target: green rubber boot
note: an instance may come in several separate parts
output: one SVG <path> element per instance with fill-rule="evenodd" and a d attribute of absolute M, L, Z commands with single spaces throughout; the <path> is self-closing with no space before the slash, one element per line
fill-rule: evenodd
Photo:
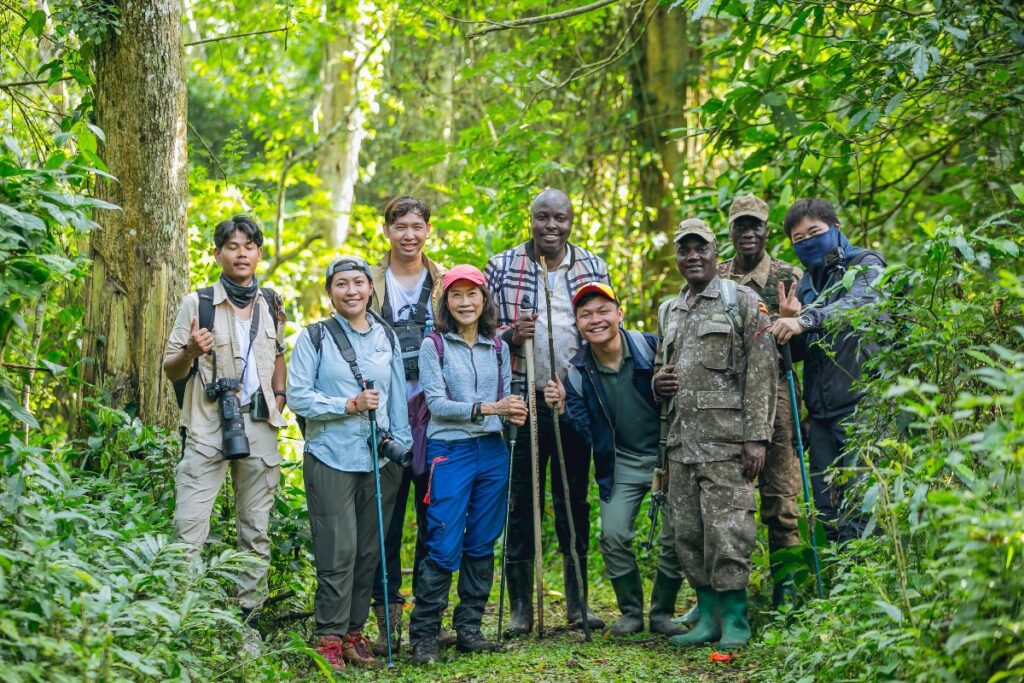
<path fill-rule="evenodd" d="M 749 641 L 752 635 L 747 612 L 747 595 L 746 590 L 735 590 L 718 593 L 721 615 L 721 639 L 718 646 L 723 649 L 736 649 L 745 647 Z"/>
<path fill-rule="evenodd" d="M 719 601 L 720 594 L 709 587 L 697 588 L 697 609 L 699 613 L 699 619 L 693 629 L 684 634 L 675 636 L 669 639 L 670 644 L 677 647 L 684 647 L 697 646 L 717 641 L 721 638 L 722 632 L 720 626 Z"/>
<path fill-rule="evenodd" d="M 676 617 L 671 620 L 673 624 L 679 625 L 685 628 L 691 628 L 696 625 L 699 619 L 699 609 L 697 605 L 695 605 L 690 610 L 680 617 Z"/>

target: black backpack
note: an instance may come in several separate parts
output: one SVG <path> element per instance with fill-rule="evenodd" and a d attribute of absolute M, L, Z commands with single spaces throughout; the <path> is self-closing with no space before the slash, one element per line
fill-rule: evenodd
<path fill-rule="evenodd" d="M 198 325 L 200 329 L 206 329 L 212 332 L 214 325 L 213 286 L 208 286 L 197 290 L 198 302 Z M 275 325 L 281 324 L 282 300 L 273 288 L 265 287 L 261 289 L 264 300 L 268 303 L 272 319 L 276 321 Z M 183 379 L 173 381 L 176 400 L 179 409 L 183 409 L 184 396 L 187 384 L 198 371 L 198 358 L 193 363 L 187 375 Z M 250 328 L 250 345 L 258 330 L 260 317 L 254 307 L 253 323 Z"/>
<path fill-rule="evenodd" d="M 358 384 L 363 387 L 363 378 L 358 366 L 355 350 L 340 324 L 334 317 L 330 317 L 307 326 L 309 338 L 318 356 L 322 351 L 323 339 L 326 335 L 331 337 L 345 361 L 349 364 L 351 370 Z M 383 326 L 393 353 L 399 348 L 395 332 L 387 322 L 378 314 L 368 309 L 366 313 Z M 304 439 L 306 431 L 306 419 L 300 415 L 296 415 L 296 421 Z"/>

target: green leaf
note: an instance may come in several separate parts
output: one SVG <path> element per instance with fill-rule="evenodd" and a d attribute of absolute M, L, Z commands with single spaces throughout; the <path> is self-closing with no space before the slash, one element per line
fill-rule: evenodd
<path fill-rule="evenodd" d="M 29 18 L 26 23 L 26 29 L 35 35 L 37 38 L 42 36 L 45 29 L 46 19 L 46 13 L 42 10 L 36 10 Z"/>
<path fill-rule="evenodd" d="M 898 623 L 902 623 L 904 618 L 902 611 L 894 605 L 883 600 L 880 599 L 875 601 L 875 605 L 879 607 L 884 613 Z"/>
<path fill-rule="evenodd" d="M 1019 202 L 1024 203 L 1024 183 L 1016 183 L 1011 185 L 1011 190 Z"/>

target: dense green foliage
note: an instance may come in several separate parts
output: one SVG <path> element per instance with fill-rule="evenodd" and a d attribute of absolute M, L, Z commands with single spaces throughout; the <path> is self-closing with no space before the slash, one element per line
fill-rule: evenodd
<path fill-rule="evenodd" d="M 183 41 L 189 73 L 190 269 L 194 284 L 214 275 L 210 233 L 217 220 L 243 209 L 257 215 L 268 234 L 262 278 L 286 294 L 290 336 L 325 310 L 318 272 L 341 249 L 374 258 L 385 250 L 377 208 L 404 191 L 426 197 L 436 209 L 429 250 L 443 262 L 474 261 L 525 238 L 528 199 L 545 184 L 564 187 L 576 201 L 575 239 L 607 258 L 632 324 L 649 325 L 652 304 L 679 286 L 664 234 L 649 227 L 658 209 L 702 216 L 724 237 L 727 206 L 737 193 L 755 191 L 772 205 L 770 251 L 793 260 L 778 224 L 792 199 L 814 193 L 835 200 L 849 237 L 882 252 L 892 266 L 876 285 L 890 293 L 880 308 L 854 312 L 850 324 L 885 343 L 852 434 L 863 463 L 862 501 L 877 534 L 843 549 L 825 550 L 827 600 L 815 601 L 806 566 L 801 569 L 803 605 L 780 615 L 768 608 L 765 553 L 757 552 L 753 605 L 758 637 L 735 671 L 755 680 L 1024 680 L 1024 491 L 1024 284 L 1019 263 L 1024 223 L 1024 9 L 1010 0 L 977 3 L 771 0 L 617 3 L 556 21 L 466 37 L 489 25 L 566 8 L 537 0 L 468 7 L 456 1 L 340 4 L 292 0 L 236 0 L 229 4 L 187 2 Z M 295 428 L 287 432 L 285 478 L 273 516 L 272 603 L 259 621 L 268 645 L 263 659 L 243 662 L 236 656 L 240 625 L 228 575 L 244 558 L 234 553 L 230 495 L 217 504 L 211 547 L 196 561 L 169 540 L 175 439 L 109 406 L 80 377 L 87 242 L 95 210 L 114 210 L 91 198 L 104 133 L 91 125 L 91 60 L 97 46 L 122 29 L 111 4 L 71 0 L 0 3 L 0 425 L 0 680 L 285 680 L 306 678 L 317 666 L 307 649 L 313 582 Z M 601 650 L 562 634 L 551 644 L 404 675 L 410 680 L 485 677 L 602 680 L 713 676 L 706 650 L 679 656 L 639 638 Z M 354 101 L 365 129 L 347 241 L 329 247 L 330 202 L 320 166 L 324 149 L 343 148 L 344 129 L 322 127 L 322 54 L 339 35 L 351 36 L 345 58 L 360 68 Z M 685 125 L 669 127 L 649 118 L 646 106 L 666 94 L 647 89 L 639 67 L 653 51 L 640 37 L 665 11 L 686 14 L 692 65 L 679 79 Z M 685 154 L 658 206 L 647 203 L 637 188 L 673 143 Z M 606 581 L 594 578 L 595 602 L 606 617 L 615 609 Z M 592 577 L 602 568 L 594 539 Z M 560 586 L 552 557 L 548 586 Z"/>

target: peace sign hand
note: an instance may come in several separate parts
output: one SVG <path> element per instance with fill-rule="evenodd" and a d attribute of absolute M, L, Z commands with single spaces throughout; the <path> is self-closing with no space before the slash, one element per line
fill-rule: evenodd
<path fill-rule="evenodd" d="M 798 315 L 801 308 L 801 304 L 797 295 L 798 282 L 793 280 L 787 292 L 784 281 L 778 281 L 777 289 L 779 304 L 779 309 L 778 314 L 780 318 L 792 318 Z"/>

